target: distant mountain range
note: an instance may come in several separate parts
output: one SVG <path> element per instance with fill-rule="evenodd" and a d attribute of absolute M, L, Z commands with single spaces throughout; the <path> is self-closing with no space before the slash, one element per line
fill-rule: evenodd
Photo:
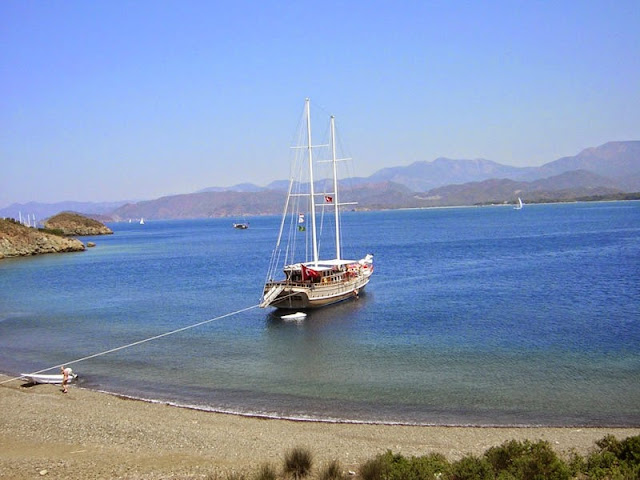
<path fill-rule="evenodd" d="M 390 181 L 404 185 L 414 191 L 421 192 L 448 185 L 469 183 L 493 179 L 509 179 L 519 181 L 532 181 L 548 178 L 571 171 L 585 170 L 613 180 L 623 189 L 636 191 L 640 189 L 640 141 L 630 141 L 626 142 L 610 142 L 598 147 L 586 149 L 575 156 L 561 158 L 539 167 L 518 167 L 506 166 L 486 159 L 466 160 L 455 160 L 444 158 L 439 158 L 431 162 L 417 162 L 405 167 L 397 167 L 382 169 L 368 178 L 373 181 Z"/>
<path fill-rule="evenodd" d="M 385 168 L 368 177 L 351 178 L 343 182 L 347 187 L 343 196 L 358 203 L 357 209 L 384 209 L 485 204 L 490 203 L 513 203 L 519 195 L 525 202 L 559 201 L 594 196 L 607 196 L 640 191 L 640 141 L 620 141 L 586 149 L 574 156 L 561 158 L 538 167 L 514 167 L 483 159 L 472 160 L 439 158 L 433 161 L 416 162 L 407 166 Z M 0 210 L 0 217 L 17 218 L 18 212 L 34 214 L 40 219 L 67 209 L 83 213 L 109 215 L 115 220 L 134 218 L 158 219 L 250 216 L 281 213 L 284 191 L 288 186 L 288 181 L 280 180 L 263 187 L 248 183 L 226 188 L 212 187 L 193 193 L 169 196 L 135 203 L 115 202 L 110 204 L 70 202 L 54 204 L 15 204 Z"/>

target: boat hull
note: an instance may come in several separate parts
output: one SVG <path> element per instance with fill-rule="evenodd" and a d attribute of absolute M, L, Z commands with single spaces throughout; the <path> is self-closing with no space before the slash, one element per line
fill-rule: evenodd
<path fill-rule="evenodd" d="M 344 282 L 338 284 L 318 285 L 309 286 L 305 285 L 287 284 L 286 282 L 270 282 L 265 288 L 265 293 L 274 288 L 282 289 L 277 296 L 268 303 L 268 306 L 280 309 L 293 310 L 301 310 L 319 308 L 347 300 L 357 298 L 359 294 L 369 281 L 369 276 L 363 276 L 352 281 Z"/>

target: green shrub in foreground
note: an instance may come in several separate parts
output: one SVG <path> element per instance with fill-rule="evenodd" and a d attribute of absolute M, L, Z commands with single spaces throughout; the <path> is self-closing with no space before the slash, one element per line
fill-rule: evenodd
<path fill-rule="evenodd" d="M 343 469 L 340 463 L 336 459 L 323 468 L 320 472 L 319 476 L 319 480 L 344 480 L 346 477 L 344 473 Z"/>
<path fill-rule="evenodd" d="M 363 480 L 380 480 L 388 478 L 387 475 L 390 468 L 383 456 L 379 455 L 372 459 L 366 461 L 360 466 L 359 473 Z"/>
<path fill-rule="evenodd" d="M 269 463 L 265 463 L 260 467 L 254 476 L 254 480 L 277 480 L 277 473 L 275 467 Z"/>
<path fill-rule="evenodd" d="M 536 480 L 540 479 L 553 480 L 568 480 L 571 476 L 569 466 L 558 458 L 548 442 L 540 441 L 533 443 L 529 441 L 509 441 L 498 447 L 491 448 L 481 457 L 468 456 L 450 464 L 442 454 L 431 454 L 419 457 L 407 457 L 387 451 L 362 465 L 359 472 L 363 480 L 512 480 Z"/>
<path fill-rule="evenodd" d="M 617 440 L 613 435 L 608 435 L 596 443 L 598 450 L 588 456 L 586 460 L 586 467 L 583 471 L 589 478 L 596 479 L 636 479 L 640 478 L 640 436 L 629 437 L 621 441 Z"/>
<path fill-rule="evenodd" d="M 297 479 L 307 476 L 310 473 L 312 465 L 312 455 L 309 449 L 300 447 L 296 447 L 286 453 L 284 463 L 284 471 L 286 475 L 291 475 Z"/>
<path fill-rule="evenodd" d="M 490 448 L 481 457 L 467 456 L 451 464 L 442 454 L 430 454 L 418 457 L 408 457 L 388 451 L 365 462 L 359 467 L 359 478 L 366 480 L 567 480 L 571 479 L 584 480 L 598 479 L 617 480 L 640 480 L 640 435 L 620 441 L 610 434 L 596 443 L 597 449 L 585 459 L 573 451 L 567 462 L 561 460 L 546 441 L 508 441 L 497 447 Z M 284 475 L 299 479 L 311 473 L 312 453 L 306 448 L 295 448 L 285 454 Z M 334 461 L 322 469 L 316 477 L 320 480 L 345 480 L 345 475 L 339 462 Z M 256 474 L 254 480 L 273 480 L 277 478 L 275 470 L 267 464 Z M 242 480 L 241 476 L 227 480 Z"/>
<path fill-rule="evenodd" d="M 496 476 L 502 473 L 508 474 L 520 480 L 535 480 L 539 479 L 556 480 L 567 480 L 571 477 L 569 467 L 557 455 L 546 440 L 533 443 L 528 440 L 521 442 L 513 440 L 496 447 L 490 448 L 484 456 L 491 466 Z"/>
<path fill-rule="evenodd" d="M 452 466 L 448 477 L 452 480 L 493 480 L 495 477 L 490 463 L 484 458 L 479 458 L 472 456 L 467 456 L 456 462 Z"/>
<path fill-rule="evenodd" d="M 387 451 L 362 465 L 360 469 L 360 475 L 365 480 L 428 480 L 441 478 L 441 476 L 449 471 L 450 465 L 444 456 L 440 454 L 431 454 L 419 457 L 407 457 Z"/>

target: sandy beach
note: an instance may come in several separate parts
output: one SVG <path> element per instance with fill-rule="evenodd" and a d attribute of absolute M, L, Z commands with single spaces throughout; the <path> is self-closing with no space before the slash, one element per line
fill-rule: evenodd
<path fill-rule="evenodd" d="M 337 459 L 346 469 L 355 471 L 362 462 L 388 450 L 410 456 L 438 452 L 454 461 L 467 454 L 480 455 L 490 447 L 512 439 L 548 440 L 560 455 L 574 450 L 584 455 L 593 448 L 595 441 L 610 433 L 621 439 L 640 434 L 640 428 L 540 428 L 430 427 L 319 423 L 261 419 L 198 411 L 125 399 L 72 386 L 68 394 L 63 394 L 59 386 L 49 385 L 24 386 L 24 381 L 14 380 L 0 386 L 0 477 L 20 479 L 41 478 L 79 479 L 92 478 L 205 478 L 210 475 L 234 472 L 251 473 L 267 461 L 280 468 L 286 451 L 294 447 L 307 447 L 312 451 L 316 468 Z M 0 375 L 0 382 L 9 379 Z"/>

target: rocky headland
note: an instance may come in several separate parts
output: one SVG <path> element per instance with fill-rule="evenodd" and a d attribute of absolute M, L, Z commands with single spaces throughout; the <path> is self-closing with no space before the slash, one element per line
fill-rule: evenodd
<path fill-rule="evenodd" d="M 45 229 L 58 231 L 67 236 L 89 236 L 113 234 L 112 230 L 101 222 L 73 212 L 63 212 L 51 217 L 44 222 Z"/>
<path fill-rule="evenodd" d="M 81 251 L 85 251 L 85 245 L 76 239 L 50 233 L 33 228 L 25 226 L 11 219 L 0 219 L 0 259 L 8 257 L 27 256 L 40 254 Z"/>

